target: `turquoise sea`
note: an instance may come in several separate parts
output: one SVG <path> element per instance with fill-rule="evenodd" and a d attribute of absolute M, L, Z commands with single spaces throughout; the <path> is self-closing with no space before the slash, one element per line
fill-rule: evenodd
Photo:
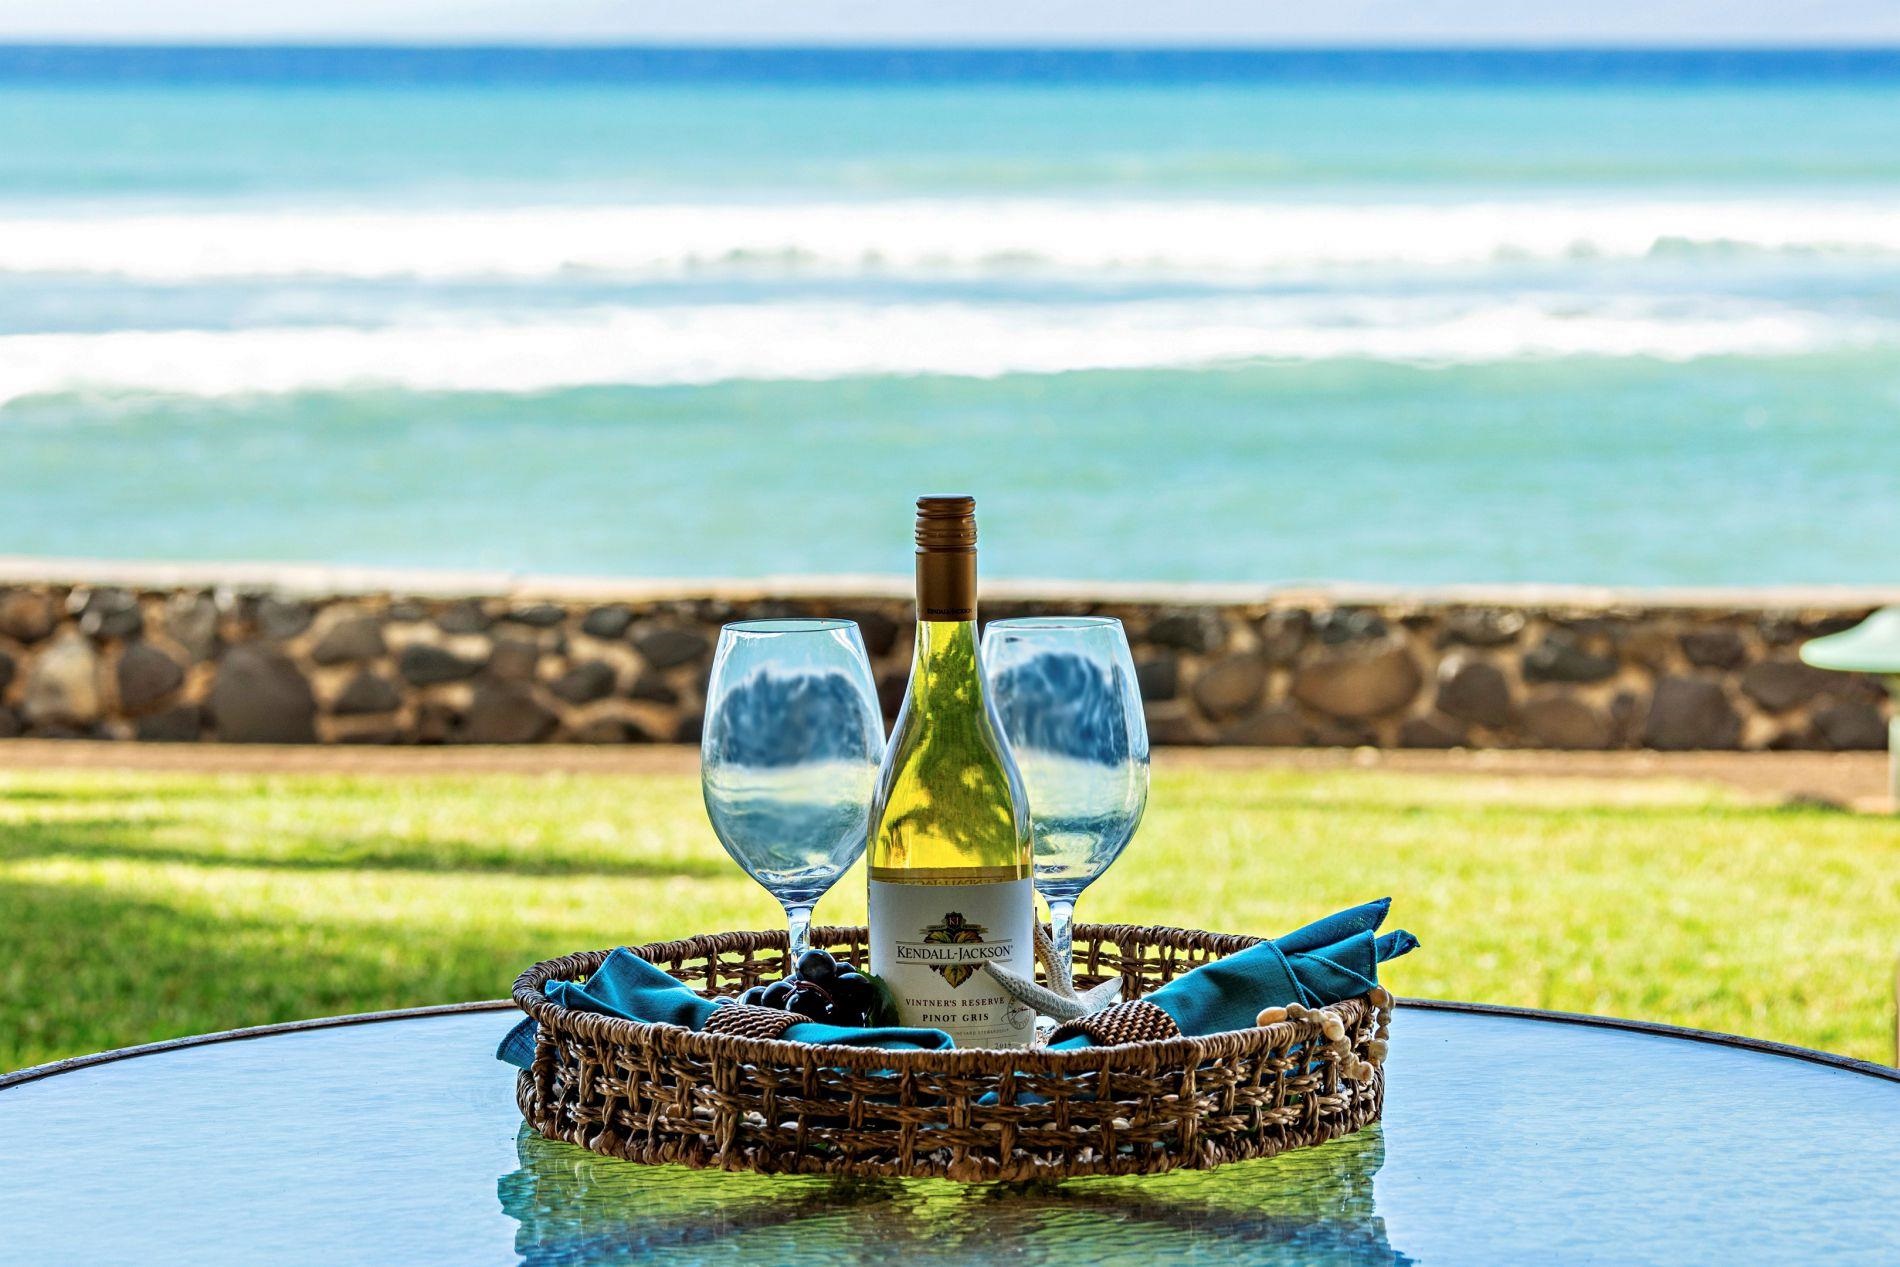
<path fill-rule="evenodd" d="M 0 48 L 0 554 L 413 565 L 676 577 L 905 571 L 910 496 L 929 490 L 978 494 L 989 575 L 1137 580 L 1781 584 L 1900 581 L 1900 56 L 1889 53 L 1470 53 Z"/>

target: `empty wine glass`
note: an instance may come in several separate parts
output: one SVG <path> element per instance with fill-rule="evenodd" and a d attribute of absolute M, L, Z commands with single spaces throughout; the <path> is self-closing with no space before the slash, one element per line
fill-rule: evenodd
<path fill-rule="evenodd" d="M 786 908 L 791 959 L 806 950 L 813 906 L 865 850 L 870 801 L 884 744 L 883 724 L 872 674 L 858 627 L 851 621 L 790 619 L 728 623 L 721 632 L 708 685 L 702 745 L 702 790 L 713 828 L 729 855 Z"/>
<path fill-rule="evenodd" d="M 1074 902 L 1115 861 L 1138 828 L 1147 799 L 1150 752 L 1141 700 L 1126 636 L 1118 619 L 1099 617 L 1052 617 L 992 621 L 983 640 L 984 667 L 994 702 L 1027 791 L 1034 838 L 1034 884 L 1049 906 L 1061 987 L 1070 985 Z"/>

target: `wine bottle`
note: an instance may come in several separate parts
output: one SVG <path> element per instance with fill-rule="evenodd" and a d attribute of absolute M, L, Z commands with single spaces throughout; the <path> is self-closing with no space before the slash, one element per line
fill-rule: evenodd
<path fill-rule="evenodd" d="M 980 968 L 990 962 L 1024 976 L 1033 976 L 1032 846 L 1026 795 L 995 715 L 978 655 L 975 601 L 976 530 L 973 497 L 919 497 L 916 522 L 917 630 L 911 677 L 882 765 L 869 823 L 870 969 L 889 986 L 904 1024 L 946 1029 L 961 1048 L 1026 1046 L 1033 1033 L 1034 1012 L 998 989 Z"/>

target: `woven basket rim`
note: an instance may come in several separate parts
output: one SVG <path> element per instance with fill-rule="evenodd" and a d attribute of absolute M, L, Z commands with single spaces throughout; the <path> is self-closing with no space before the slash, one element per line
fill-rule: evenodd
<path fill-rule="evenodd" d="M 1318 1014 L 1331 1011 L 1350 1023 L 1367 1004 L 1363 996 L 1312 1009 L 1307 1018 L 1216 1033 L 1066 1050 L 1043 1048 L 956 1048 L 938 1051 L 908 1051 L 702 1033 L 671 1024 L 639 1021 L 570 1009 L 549 999 L 540 989 L 546 982 L 591 973 L 618 947 L 577 953 L 538 962 L 519 975 L 512 991 L 515 1005 L 548 1030 L 690 1055 L 776 1065 L 801 1064 L 821 1055 L 827 1065 L 863 1071 L 968 1073 L 1013 1071 L 1030 1074 L 1063 1075 L 1112 1070 L 1157 1058 L 1184 1063 L 1237 1057 L 1272 1046 L 1315 1040 L 1322 1036 Z M 1076 940 L 1146 941 L 1162 945 L 1205 947 L 1223 956 L 1259 943 L 1258 937 L 1156 925 L 1077 924 Z M 730 949 L 784 946 L 787 934 L 782 930 L 724 932 L 624 947 L 648 961 L 716 955 Z M 816 926 L 809 931 L 812 945 L 823 945 L 864 936 L 863 926 Z"/>

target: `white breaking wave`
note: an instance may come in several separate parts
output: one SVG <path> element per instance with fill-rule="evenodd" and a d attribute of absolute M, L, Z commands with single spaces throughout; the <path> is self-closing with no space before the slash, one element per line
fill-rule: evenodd
<path fill-rule="evenodd" d="M 1024 304 L 790 302 L 605 309 L 534 321 L 428 319 L 372 328 L 338 326 L 31 334 L 0 337 L 0 402 L 31 395 L 75 391 L 142 392 L 212 396 L 376 387 L 432 391 L 529 392 L 594 385 L 692 385 L 734 380 L 821 380 L 874 375 L 973 376 L 1355 358 L 1430 365 L 1576 356 L 1637 357 L 1680 360 L 1722 355 L 1779 355 L 1900 343 L 1900 331 L 1883 322 L 1856 322 L 1743 301 L 1535 296 L 1510 299 L 1351 297 L 1180 300 L 1058 305 Z"/>
<path fill-rule="evenodd" d="M 537 279 L 576 273 L 632 278 L 673 277 L 725 270 L 791 271 L 804 275 L 948 275 L 1035 272 L 1221 278 L 1364 266 L 1450 267 L 1521 261 L 1624 259 L 1703 250 L 1900 255 L 1900 200 L 1491 201 L 1451 204 L 959 199 L 777 204 L 705 204 L 377 210 L 315 209 L 37 215 L 0 214 L 0 272 L 107 275 L 156 282 L 285 277 L 364 279 Z"/>

